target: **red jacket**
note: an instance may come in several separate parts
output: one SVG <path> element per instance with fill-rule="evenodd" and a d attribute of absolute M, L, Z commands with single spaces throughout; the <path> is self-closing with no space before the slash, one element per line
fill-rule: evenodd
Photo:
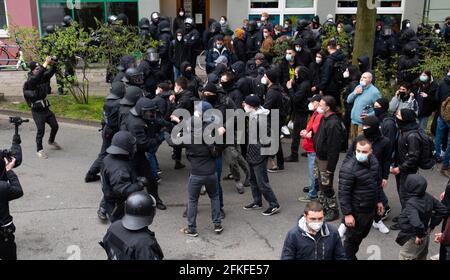
<path fill-rule="evenodd" d="M 323 114 L 319 114 L 316 110 L 308 121 L 308 123 L 306 129 L 305 129 L 308 134 L 311 130 L 312 132 L 313 137 L 314 137 L 317 132 L 321 119 L 323 116 Z M 308 153 L 313 153 L 315 152 L 313 144 L 313 138 L 310 139 L 306 138 L 303 139 L 302 148 Z"/>

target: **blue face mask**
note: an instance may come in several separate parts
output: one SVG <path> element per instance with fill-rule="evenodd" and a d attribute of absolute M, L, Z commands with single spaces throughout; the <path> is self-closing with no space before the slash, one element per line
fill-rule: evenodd
<path fill-rule="evenodd" d="M 357 161 L 363 163 L 368 161 L 368 154 L 365 154 L 356 152 L 356 157 Z"/>
<path fill-rule="evenodd" d="M 287 61 L 292 61 L 293 59 L 292 55 L 290 54 L 286 54 L 285 58 L 286 58 Z"/>
<path fill-rule="evenodd" d="M 428 81 L 428 76 L 426 75 L 421 75 L 420 77 L 420 81 L 424 83 Z"/>

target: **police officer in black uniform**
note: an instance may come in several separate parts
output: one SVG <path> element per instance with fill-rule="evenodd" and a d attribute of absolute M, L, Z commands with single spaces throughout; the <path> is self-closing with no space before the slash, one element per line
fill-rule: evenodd
<path fill-rule="evenodd" d="M 144 60 L 141 61 L 138 68 L 139 71 L 143 72 L 144 78 L 144 87 L 145 91 L 149 94 L 149 98 L 154 98 L 156 89 L 157 88 L 157 84 L 165 80 L 163 74 L 161 70 L 161 63 L 160 56 L 156 48 L 149 48 L 146 53 Z"/>
<path fill-rule="evenodd" d="M 139 176 L 147 178 L 148 184 L 147 191 L 156 198 L 156 205 L 158 209 L 165 210 L 166 208 L 158 194 L 158 184 L 151 170 L 149 162 L 146 157 L 146 152 L 148 152 L 150 148 L 158 145 L 158 138 L 155 133 L 151 133 L 154 129 L 154 123 L 153 123 L 158 106 L 156 102 L 145 97 L 140 99 L 139 99 L 134 108 L 132 108 L 126 118 L 121 122 L 121 130 L 129 131 L 136 139 L 137 151 L 133 159 L 133 167 Z"/>
<path fill-rule="evenodd" d="M 123 219 L 112 224 L 100 244 L 105 250 L 109 260 L 161 260 L 165 257 L 157 241 L 153 232 L 149 230 L 148 226 L 152 224 L 156 209 L 156 201 L 152 196 L 144 192 L 136 192 L 128 197 L 125 206 L 125 215 Z"/>
<path fill-rule="evenodd" d="M 202 40 L 201 36 L 197 29 L 195 29 L 195 23 L 193 19 L 189 17 L 187 18 L 186 18 L 184 23 L 185 25 L 185 33 L 184 38 L 185 46 L 189 48 L 190 49 L 191 57 L 191 62 L 190 60 L 191 65 L 196 65 L 198 56 L 202 51 L 202 46 L 201 48 Z"/>
<path fill-rule="evenodd" d="M 120 131 L 114 135 L 111 146 L 106 150 L 109 155 L 106 156 L 103 161 L 103 167 L 101 172 L 102 176 L 102 189 L 104 196 L 104 201 L 105 211 L 110 221 L 113 222 L 123 217 L 124 213 L 124 204 L 129 195 L 138 191 L 142 191 L 146 183 L 145 180 L 138 178 L 132 166 L 132 160 L 136 147 L 136 140 L 128 131 Z"/>
<path fill-rule="evenodd" d="M 119 124 L 122 124 L 129 112 L 135 105 L 140 98 L 145 96 L 146 92 L 142 89 L 144 81 L 143 78 L 143 73 L 136 68 L 130 68 L 125 72 L 125 76 L 123 79 L 125 86 L 125 94 L 124 98 L 120 102 L 121 106 L 119 110 Z"/>
<path fill-rule="evenodd" d="M 136 59 L 131 55 L 125 55 L 121 57 L 119 65 L 117 68 L 119 71 L 112 81 L 112 83 L 118 82 L 121 83 L 123 82 L 123 78 L 127 75 L 125 75 L 126 70 L 130 69 L 131 68 L 135 68 L 137 67 L 136 63 Z"/>
<path fill-rule="evenodd" d="M 16 260 L 17 258 L 14 231 L 15 233 L 15 227 L 13 223 L 13 219 L 9 211 L 9 201 L 10 201 L 20 198 L 23 194 L 22 188 L 17 176 L 12 169 L 19 166 L 22 160 L 22 153 L 20 145 L 21 141 L 20 137 L 17 133 L 13 138 L 13 145 L 9 151 L 0 151 L 0 260 Z M 5 154 L 5 152 L 12 152 L 9 154 Z M 15 157 L 10 157 L 12 153 Z"/>
<path fill-rule="evenodd" d="M 50 80 L 56 71 L 56 67 L 47 68 L 55 63 L 51 57 L 47 57 L 44 64 L 40 65 L 36 62 L 31 62 L 29 66 L 31 71 L 28 74 L 28 78 L 24 85 L 23 90 L 24 96 L 27 103 L 31 109 L 33 118 L 35 122 L 37 129 L 36 141 L 37 147 L 37 155 L 41 158 L 47 158 L 47 156 L 43 149 L 42 140 L 45 133 L 45 124 L 48 123 L 51 128 L 50 136 L 48 142 L 49 145 L 54 149 L 58 150 L 62 148 L 54 141 L 59 128 L 58 123 L 54 114 L 49 108 L 50 104 L 46 96 L 51 93 Z"/>

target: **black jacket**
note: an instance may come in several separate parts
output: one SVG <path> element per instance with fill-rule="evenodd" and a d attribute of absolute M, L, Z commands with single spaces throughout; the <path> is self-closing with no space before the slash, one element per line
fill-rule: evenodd
<path fill-rule="evenodd" d="M 399 130 L 396 123 L 395 119 L 393 116 L 389 116 L 387 112 L 385 113 L 379 117 L 380 124 L 380 128 L 382 135 L 388 138 L 392 144 L 392 149 L 397 149 L 397 144 L 399 136 Z"/>
<path fill-rule="evenodd" d="M 228 88 L 223 88 L 223 91 L 224 89 L 226 95 L 230 98 L 237 107 L 237 108 L 241 108 L 244 100 L 244 97 L 242 93 L 235 84 L 230 87 Z"/>
<path fill-rule="evenodd" d="M 162 260 L 164 257 L 163 253 L 155 237 L 155 234 L 147 228 L 136 231 L 131 231 L 122 226 L 122 221 L 115 221 L 109 228 L 101 244 L 104 248 L 108 257 L 108 260 Z"/>
<path fill-rule="evenodd" d="M 171 62 L 180 70 L 183 62 L 190 62 L 191 60 L 191 52 L 190 48 L 186 47 L 186 46 L 183 40 L 181 41 L 174 40 L 171 42 L 170 53 Z"/>
<path fill-rule="evenodd" d="M 121 125 L 121 129 L 129 132 L 136 138 L 136 142 L 137 150 L 136 154 L 144 154 L 148 151 L 150 147 L 157 145 L 158 141 L 155 137 L 151 137 L 150 132 L 150 127 L 147 122 L 140 117 L 134 115 L 130 112 L 122 123 Z"/>
<path fill-rule="evenodd" d="M 283 88 L 287 90 L 286 85 L 286 84 L 290 79 L 291 81 L 290 70 L 291 69 L 295 70 L 299 65 L 300 67 L 300 61 L 296 55 L 292 65 L 284 58 L 283 59 L 281 62 L 279 67 L 281 75 L 280 83 L 283 87 Z"/>
<path fill-rule="evenodd" d="M 349 215 L 357 213 L 368 213 L 375 212 L 376 207 L 378 202 L 381 202 L 381 197 L 380 195 L 382 190 L 381 183 L 381 179 L 378 162 L 374 155 L 369 156 L 369 160 L 365 163 L 358 162 L 355 155 L 344 161 L 339 174 L 339 201 L 343 215 Z"/>
<path fill-rule="evenodd" d="M 246 41 L 247 57 L 250 59 L 254 58 L 254 57 L 259 51 L 261 47 L 261 39 L 260 32 L 256 31 L 255 32 L 249 33 L 247 33 L 246 37 Z"/>
<path fill-rule="evenodd" d="M 263 105 L 264 108 L 270 110 L 277 109 L 281 110 L 283 107 L 283 103 L 282 94 L 283 88 L 278 84 L 273 84 L 272 86 L 267 89 L 267 91 L 264 104 Z M 280 111 L 281 116 L 283 112 Z"/>
<path fill-rule="evenodd" d="M 437 110 L 438 104 L 435 100 L 436 99 L 435 97 L 437 93 L 439 86 L 435 81 L 430 82 L 432 83 L 420 83 L 416 91 L 415 95 L 415 99 L 417 100 L 419 108 L 419 112 L 418 116 L 419 118 L 423 117 L 427 117 L 431 116 L 431 114 Z M 421 92 L 425 92 L 428 96 L 425 98 L 420 95 Z"/>
<path fill-rule="evenodd" d="M 313 136 L 314 148 L 318 159 L 328 161 L 327 167 L 327 171 L 334 172 L 336 168 L 339 159 L 339 155 L 341 150 L 341 137 L 343 137 L 340 126 L 341 126 L 341 121 L 339 117 L 334 113 L 327 117 L 322 117 L 317 133 Z"/>
<path fill-rule="evenodd" d="M 168 91 L 170 92 L 164 92 L 158 95 L 153 99 L 156 103 L 158 107 L 158 109 L 161 115 L 164 119 L 168 119 L 169 115 L 171 112 L 170 107 L 171 109 L 169 98 L 171 96 L 172 92 Z"/>
<path fill-rule="evenodd" d="M 336 51 L 336 52 L 328 56 L 325 61 L 323 65 L 321 70 L 322 70 L 320 78 L 320 82 L 318 86 L 318 89 L 325 92 L 337 92 L 340 90 L 340 86 L 335 82 L 334 75 L 335 75 L 334 71 L 334 67 L 335 63 L 342 61 L 345 61 L 345 55 L 339 50 Z"/>
<path fill-rule="evenodd" d="M 257 128 L 257 137 L 253 137 L 256 143 L 249 142 L 247 149 L 246 160 L 250 166 L 254 166 L 258 165 L 262 163 L 267 159 L 267 155 L 263 155 L 260 148 L 265 148 L 269 146 L 263 145 L 260 140 L 261 140 L 259 128 L 261 118 L 267 118 L 266 122 L 267 124 L 267 130 L 268 134 L 270 134 L 271 124 L 268 118 L 269 118 L 270 110 L 261 107 L 255 112 L 250 114 L 249 120 L 250 126 Z"/>
<path fill-rule="evenodd" d="M 233 40 L 233 44 L 235 51 L 235 53 L 238 59 L 238 61 L 241 61 L 245 63 L 248 61 L 247 46 L 245 41 L 237 38 L 234 38 Z"/>
<path fill-rule="evenodd" d="M 162 74 L 161 68 L 159 63 L 152 63 L 146 60 L 142 60 L 138 67 L 138 70 L 143 72 L 144 76 L 145 84 L 145 91 L 148 92 L 153 98 L 157 87 L 157 84 L 162 81 L 165 80 L 165 76 L 163 72 Z"/>
<path fill-rule="evenodd" d="M 428 228 L 432 230 L 442 221 L 442 219 L 448 217 L 448 209 L 442 203 L 426 192 L 427 184 L 426 180 L 421 175 L 411 174 L 406 180 L 403 190 L 407 202 L 398 219 L 400 228 L 400 231 L 396 240 L 397 243 L 402 246 L 412 238 L 418 237 L 422 238 L 427 235 Z"/>
<path fill-rule="evenodd" d="M 144 188 L 137 184 L 137 177 L 133 170 L 130 160 L 127 157 L 108 154 L 103 160 L 103 167 L 101 171 L 102 179 L 102 189 L 106 203 L 112 206 L 112 208 L 117 204 L 123 204 L 130 194 L 141 190 Z M 112 209 L 107 209 L 110 213 Z"/>
<path fill-rule="evenodd" d="M 398 142 L 397 164 L 401 172 L 410 174 L 418 172 L 419 165 L 421 146 L 421 140 L 419 134 L 417 133 L 418 129 L 418 124 L 414 122 L 410 124 L 401 131 L 400 136 Z"/>
<path fill-rule="evenodd" d="M 299 52 L 297 52 L 296 57 L 299 62 L 299 65 L 303 65 L 303 66 L 307 67 L 313 62 L 313 58 L 311 53 L 308 49 L 304 48 L 301 48 L 303 49 Z"/>
<path fill-rule="evenodd" d="M 436 96 L 436 102 L 438 102 L 438 111 L 440 114 L 440 109 L 442 104 L 450 95 L 450 76 L 446 75 L 443 80 L 439 85 Z"/>
<path fill-rule="evenodd" d="M 318 86 L 320 83 L 320 79 L 322 70 L 323 62 L 321 64 L 317 64 L 314 60 L 308 67 L 311 72 L 311 80 L 312 86 L 318 87 Z"/>
<path fill-rule="evenodd" d="M 281 260 L 346 260 L 345 252 L 343 248 L 341 239 L 337 230 L 333 225 L 326 223 L 323 225 L 318 237 L 309 234 L 306 228 L 305 221 L 305 217 L 302 217 L 297 225 L 288 232 L 284 242 L 284 244 L 281 256 Z"/>
<path fill-rule="evenodd" d="M 253 93 L 252 86 L 252 82 L 251 78 L 247 77 L 245 74 L 245 64 L 243 61 L 239 61 L 230 66 L 232 67 L 231 68 L 234 74 L 235 74 L 236 86 L 241 92 L 245 97 Z"/>
<path fill-rule="evenodd" d="M 16 174 L 12 170 L 5 173 L 7 180 L 0 180 L 0 226 L 6 225 L 12 222 L 12 217 L 10 214 L 9 205 L 9 201 L 17 199 L 23 196 L 23 192 L 22 187 Z"/>
<path fill-rule="evenodd" d="M 35 92 L 34 98 L 24 98 L 29 106 L 33 103 L 37 101 L 46 99 L 48 94 L 51 94 L 51 90 L 50 81 L 52 77 L 56 72 L 56 67 L 52 67 L 49 69 L 41 67 L 41 68 L 35 76 L 30 72 L 28 74 L 28 78 L 23 87 L 23 91 L 24 90 L 36 91 Z"/>
<path fill-rule="evenodd" d="M 174 36 L 178 30 L 182 30 L 184 33 L 184 23 L 186 18 L 185 16 L 181 17 L 178 14 L 177 16 L 173 21 L 173 26 L 172 28 Z"/>
<path fill-rule="evenodd" d="M 291 97 L 293 106 L 293 111 L 295 114 L 304 115 L 306 116 L 309 112 L 308 107 L 309 100 L 307 99 L 311 97 L 311 84 L 310 71 L 305 67 L 300 67 L 299 78 L 293 88 L 288 91 Z"/>
<path fill-rule="evenodd" d="M 176 97 L 175 108 L 173 109 L 183 109 L 188 110 L 192 115 L 194 111 L 194 98 L 192 92 L 191 92 L 188 90 L 183 90 L 183 91 L 175 95 Z"/>
<path fill-rule="evenodd" d="M 256 64 L 254 59 L 249 59 L 251 60 L 248 60 L 245 67 L 246 67 L 245 72 L 247 76 L 250 76 L 254 78 L 257 76 L 258 76 L 258 68 L 262 67 L 263 68 L 267 70 L 270 68 L 270 64 L 266 61 L 264 60 L 258 67 Z"/>
<path fill-rule="evenodd" d="M 171 33 L 166 31 L 160 33 L 159 38 L 158 52 L 162 61 L 169 61 L 170 59 L 170 47 L 173 40 L 173 37 Z"/>

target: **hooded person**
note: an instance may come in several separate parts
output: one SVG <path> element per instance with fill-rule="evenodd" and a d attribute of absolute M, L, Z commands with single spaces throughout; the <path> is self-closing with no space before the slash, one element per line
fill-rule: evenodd
<path fill-rule="evenodd" d="M 189 63 L 191 60 L 191 54 L 189 48 L 186 47 L 185 42 L 183 38 L 184 34 L 182 30 L 183 29 L 178 29 L 175 34 L 175 39 L 171 42 L 169 55 L 171 62 L 173 65 L 174 76 L 174 80 L 176 80 L 181 74 L 182 65 L 184 62 Z"/>
<path fill-rule="evenodd" d="M 158 26 L 159 36 L 158 38 L 159 42 L 158 49 L 159 56 L 161 60 L 161 72 L 165 78 L 162 80 L 171 80 L 173 77 L 173 64 L 170 58 L 170 47 L 173 40 L 173 36 L 172 35 L 170 26 L 170 22 L 166 20 L 162 20 Z"/>
<path fill-rule="evenodd" d="M 188 61 L 186 61 L 181 64 L 181 69 L 180 67 L 181 72 L 181 76 L 186 78 L 187 82 L 187 87 L 186 89 L 190 91 L 196 99 L 199 99 L 199 93 L 201 90 L 203 85 L 203 81 L 197 76 L 195 70 L 192 66 Z"/>
<path fill-rule="evenodd" d="M 252 92 L 252 81 L 245 74 L 245 63 L 242 61 L 238 61 L 231 65 L 231 70 L 234 74 L 235 75 L 236 85 L 243 95 L 243 96 L 247 96 L 251 94 Z"/>
<path fill-rule="evenodd" d="M 402 189 L 406 203 L 398 219 L 399 223 L 400 231 L 395 241 L 401 246 L 399 254 L 399 260 L 427 260 L 429 241 L 429 232 L 433 231 L 435 227 L 439 225 L 443 219 L 448 216 L 448 208 L 440 202 L 426 191 L 427 187 L 427 181 L 423 176 L 416 174 L 410 174 L 406 179 L 403 189 Z"/>
<path fill-rule="evenodd" d="M 358 58 L 358 63 L 359 69 L 361 73 L 370 72 L 370 59 L 367 55 L 363 55 Z"/>
<path fill-rule="evenodd" d="M 393 145 L 393 147 L 395 150 L 397 146 L 397 142 L 399 134 L 398 128 L 395 117 L 389 114 L 389 101 L 385 98 L 379 98 L 374 104 L 374 112 L 375 116 L 379 119 L 380 125 L 381 134 L 389 139 Z"/>
<path fill-rule="evenodd" d="M 179 29 L 184 30 L 184 22 L 186 18 L 186 13 L 184 8 L 182 7 L 181 6 L 178 10 L 177 15 L 174 19 L 173 24 L 173 31 L 174 35 Z"/>

